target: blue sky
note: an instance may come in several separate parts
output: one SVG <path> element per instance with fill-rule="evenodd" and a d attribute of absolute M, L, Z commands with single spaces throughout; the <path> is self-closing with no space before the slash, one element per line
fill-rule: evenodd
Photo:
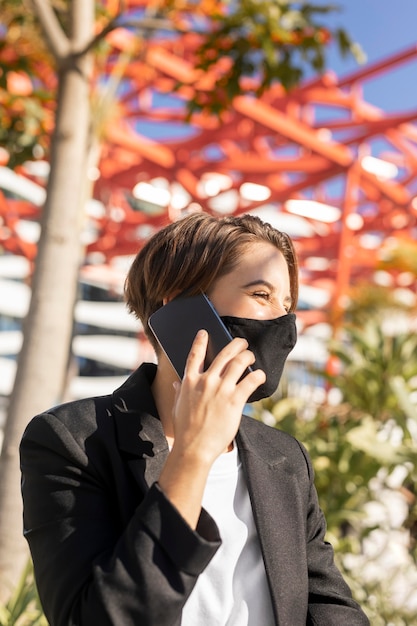
<path fill-rule="evenodd" d="M 367 56 L 368 62 L 375 62 L 402 51 L 412 46 L 417 46 L 417 0 L 335 0 L 342 10 L 327 20 L 334 26 L 340 26 L 347 30 L 352 39 L 360 43 Z M 413 110 L 417 108 L 417 54 L 414 59 L 399 66 L 382 76 L 364 83 L 364 94 L 366 100 L 388 112 Z M 329 56 L 328 66 L 341 77 L 358 67 L 354 60 L 343 59 L 333 50 Z"/>
<path fill-rule="evenodd" d="M 322 18 L 323 23 L 333 28 L 340 27 L 345 29 L 353 40 L 360 44 L 367 57 L 367 63 L 373 63 L 417 45 L 417 0 L 316 0 L 316 2 L 326 5 L 334 4 L 340 7 L 340 11 L 332 13 Z M 392 69 L 388 72 L 363 83 L 364 91 L 364 99 L 388 113 L 405 112 L 417 109 L 417 53 L 414 59 Z M 138 128 L 143 134 L 154 139 L 182 137 L 186 134 L 193 134 L 194 130 L 185 131 L 184 126 L 146 122 L 142 126 L 139 122 Z M 342 58 L 336 47 L 331 45 L 327 55 L 327 67 L 341 77 L 361 68 L 352 57 Z"/>

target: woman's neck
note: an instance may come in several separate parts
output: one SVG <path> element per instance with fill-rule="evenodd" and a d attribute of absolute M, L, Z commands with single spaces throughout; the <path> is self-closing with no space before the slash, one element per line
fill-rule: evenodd
<path fill-rule="evenodd" d="M 175 398 L 174 382 L 178 382 L 178 377 L 167 358 L 163 354 L 158 356 L 158 360 L 157 371 L 151 387 L 153 396 L 164 431 L 169 444 L 172 445 L 174 438 L 173 419 L 172 415 Z"/>

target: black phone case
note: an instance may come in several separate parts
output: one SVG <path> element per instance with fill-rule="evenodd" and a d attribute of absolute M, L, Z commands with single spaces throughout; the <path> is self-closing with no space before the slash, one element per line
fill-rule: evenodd
<path fill-rule="evenodd" d="M 199 294 L 191 296 L 178 296 L 159 309 L 150 316 L 148 323 L 159 344 L 176 371 L 181 380 L 183 376 L 186 362 L 190 349 L 198 330 L 204 329 L 210 334 L 204 368 L 207 369 L 215 357 L 232 339 L 230 334 L 211 303 L 205 294 Z"/>

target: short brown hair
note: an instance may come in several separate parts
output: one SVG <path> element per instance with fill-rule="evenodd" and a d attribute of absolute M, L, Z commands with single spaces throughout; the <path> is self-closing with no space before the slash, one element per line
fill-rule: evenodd
<path fill-rule="evenodd" d="M 208 291 L 217 279 L 233 270 L 238 263 L 243 248 L 252 243 L 259 241 L 270 243 L 280 250 L 288 265 L 292 300 L 291 311 L 295 309 L 298 297 L 298 264 L 293 244 L 289 236 L 252 215 L 232 216 L 217 218 L 204 213 L 195 213 L 165 227 L 152 236 L 136 256 L 131 266 L 125 281 L 125 297 L 129 311 L 141 320 L 146 334 L 155 347 L 154 339 L 148 328 L 148 320 L 151 314 L 163 305 L 164 299 L 172 297 L 183 291 L 187 291 L 191 294 Z"/>

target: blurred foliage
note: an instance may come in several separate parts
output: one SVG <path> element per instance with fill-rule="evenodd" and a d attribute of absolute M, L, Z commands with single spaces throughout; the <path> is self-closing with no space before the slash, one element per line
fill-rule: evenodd
<path fill-rule="evenodd" d="M 331 30 L 325 26 L 325 16 L 339 9 L 335 6 L 285 0 L 245 0 L 235 3 L 219 0 L 157 0 L 140 5 L 136 2 L 117 3 L 102 0 L 96 2 L 96 18 L 97 34 L 94 40 L 96 56 L 96 83 L 106 84 L 118 60 L 106 63 L 107 55 L 124 55 L 117 45 L 113 47 L 111 38 L 104 39 L 114 29 L 127 28 L 125 42 L 132 42 L 131 54 L 142 55 L 150 37 L 165 40 L 189 34 L 199 37 L 199 46 L 192 62 L 203 72 L 215 65 L 218 76 L 215 88 L 197 91 L 194 100 L 187 103 L 189 117 L 195 110 L 218 114 L 226 108 L 232 98 L 242 93 L 259 95 L 274 82 L 280 82 L 287 90 L 299 83 L 307 68 L 317 74 L 325 69 L 326 47 L 333 40 L 343 56 L 350 53 L 361 61 L 361 51 L 343 29 Z M 44 157 L 48 150 L 50 135 L 53 129 L 57 78 L 54 61 L 47 49 L 33 9 L 28 10 L 28 0 L 9 0 L 2 3 L 0 31 L 0 144 L 10 155 L 8 166 L 13 168 L 27 160 Z M 68 32 L 68 0 L 49 0 L 64 32 Z"/>
<path fill-rule="evenodd" d="M 360 327 L 366 324 L 369 319 L 383 324 L 387 321 L 394 319 L 396 324 L 400 323 L 410 315 L 417 314 L 417 307 L 415 302 L 410 302 L 404 298 L 402 290 L 386 286 L 379 285 L 365 281 L 361 281 L 350 287 L 348 295 L 348 303 L 343 313 L 346 322 L 356 327 Z M 410 285 L 414 280 L 410 274 Z"/>
<path fill-rule="evenodd" d="M 259 96 L 274 83 L 280 83 L 286 91 L 298 85 L 307 73 L 320 74 L 326 69 L 326 56 L 328 45 L 333 41 L 342 56 L 352 55 L 359 62 L 363 62 L 365 57 L 359 45 L 351 40 L 347 32 L 341 28 L 331 30 L 326 23 L 326 16 L 341 9 L 339 5 L 324 5 L 308 2 L 292 2 L 288 0 L 244 0 L 240 2 L 230 3 L 208 0 L 214 7 L 209 13 L 211 25 L 197 54 L 196 67 L 205 71 L 215 66 L 218 71 L 217 88 L 209 92 L 201 90 L 190 104 L 190 111 L 203 110 L 220 113 L 234 97 L 243 93 Z"/>
<path fill-rule="evenodd" d="M 20 581 L 6 605 L 0 607 L 0 626 L 48 626 L 47 620 L 43 614 L 40 604 L 34 580 L 32 562 L 29 560 L 25 569 L 22 574 Z"/>
<path fill-rule="evenodd" d="M 398 390 L 399 379 L 403 382 L 408 393 L 417 392 L 417 335 L 413 333 L 404 333 L 388 336 L 379 321 L 368 320 L 362 327 L 350 327 L 345 330 L 344 337 L 330 342 L 329 349 L 333 362 L 332 372 L 322 372 L 326 380 L 340 391 L 344 400 L 357 410 L 369 415 L 381 425 L 387 422 L 394 424 L 402 429 L 404 437 L 410 438 L 407 425 L 408 417 L 404 410 Z"/>
<path fill-rule="evenodd" d="M 384 508 L 390 505 L 384 501 L 384 493 L 402 494 L 406 514 L 401 528 L 408 538 L 409 566 L 415 570 L 417 558 L 417 336 L 411 332 L 390 336 L 385 335 L 382 331 L 379 319 L 369 319 L 363 327 L 346 326 L 342 337 L 329 343 L 329 369 L 314 372 L 322 382 L 324 400 L 316 401 L 315 395 L 266 399 L 254 406 L 257 417 L 291 434 L 304 443 L 310 453 L 316 473 L 315 482 L 328 527 L 328 538 L 335 549 L 335 557 L 356 598 L 367 612 L 373 626 L 413 624 L 417 622 L 417 613 L 396 605 L 393 599 L 394 579 L 404 573 L 401 566 L 394 572 L 379 569 L 380 577 L 366 575 L 370 558 L 364 554 L 364 544 L 368 538 L 386 528 L 386 520 L 372 521 L 368 514 L 370 502 Z M 401 469 L 400 483 L 393 486 L 393 476 L 397 476 Z"/>
<path fill-rule="evenodd" d="M 375 267 L 376 276 L 380 275 L 382 281 L 387 280 L 386 284 L 371 283 L 367 280 L 357 281 L 351 285 L 347 294 L 347 303 L 343 314 L 345 322 L 357 327 L 363 327 L 369 319 L 377 321 L 383 326 L 389 325 L 397 330 L 404 326 L 405 320 L 410 316 L 417 316 L 417 300 L 411 296 L 412 286 L 416 284 L 417 276 L 417 243 L 403 238 L 398 234 L 388 237 L 379 252 L 379 259 Z M 397 284 L 396 289 L 391 286 Z"/>
<path fill-rule="evenodd" d="M 19 0 L 10 0 L 2 3 L 0 31 L 0 144 L 9 154 L 8 166 L 12 168 L 26 160 L 42 157 L 48 148 L 50 135 L 53 125 L 55 102 L 56 78 L 52 60 L 46 48 L 32 11 L 28 11 L 26 3 Z"/>
<path fill-rule="evenodd" d="M 417 277 L 417 241 L 402 240 L 401 238 L 390 238 L 389 242 L 381 248 L 381 259 L 379 263 L 379 269 L 388 270 L 394 269 L 400 272 L 408 272 Z"/>

